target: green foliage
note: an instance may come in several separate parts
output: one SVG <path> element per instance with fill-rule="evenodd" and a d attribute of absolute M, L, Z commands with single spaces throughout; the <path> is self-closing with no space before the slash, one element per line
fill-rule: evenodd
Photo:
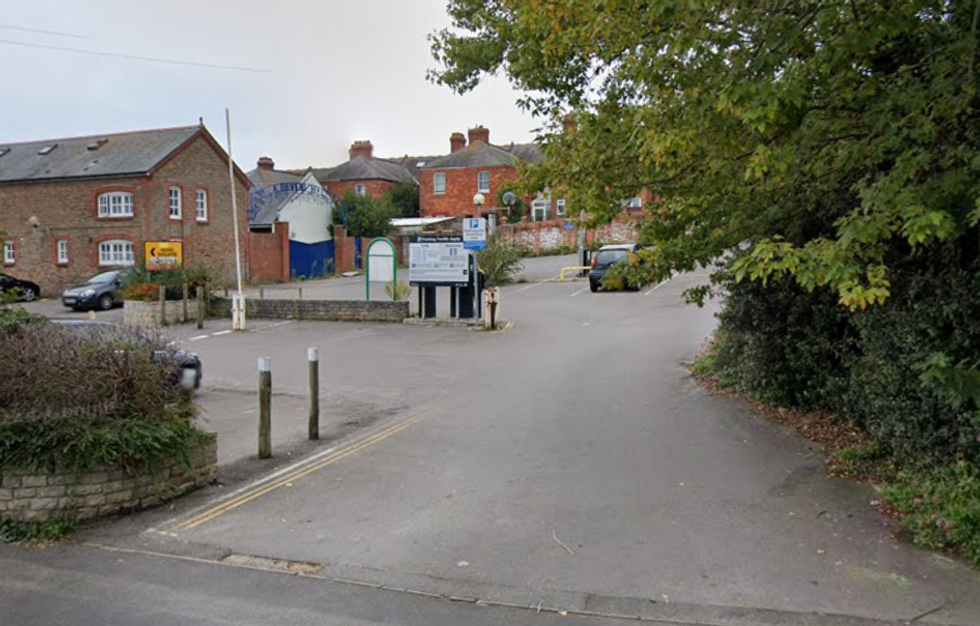
<path fill-rule="evenodd" d="M 483 77 L 503 71 L 526 95 L 521 104 L 545 120 L 545 162 L 531 167 L 528 176 L 550 182 L 571 205 L 588 207 L 601 220 L 619 212 L 619 200 L 649 188 L 660 200 L 649 205 L 644 234 L 662 252 L 648 268 L 651 276 L 696 269 L 731 253 L 737 280 L 788 277 L 807 290 L 827 288 L 848 309 L 858 310 L 887 301 L 897 284 L 894 272 L 904 257 L 962 238 L 980 222 L 980 68 L 975 3 L 915 0 L 899 3 L 847 0 L 816 3 L 794 0 L 776 5 L 745 0 L 709 3 L 637 0 L 547 2 L 450 0 L 453 28 L 432 35 L 432 53 L 441 66 L 430 78 L 461 93 L 473 89 Z M 562 133 L 562 122 L 570 114 L 576 129 Z"/>
<path fill-rule="evenodd" d="M 420 190 L 418 185 L 407 183 L 397 183 L 389 193 L 390 201 L 398 210 L 398 217 L 418 217 L 420 212 Z"/>
<path fill-rule="evenodd" d="M 45 322 L 48 320 L 43 316 L 30 313 L 20 307 L 0 306 L 0 336 L 13 332 L 27 324 Z"/>
<path fill-rule="evenodd" d="M 360 196 L 350 190 L 339 202 L 334 214 L 334 225 L 343 225 L 345 217 L 349 236 L 372 238 L 386 236 L 392 231 L 391 220 L 401 216 L 401 209 L 393 203 L 391 194 L 375 199 L 368 195 Z"/>
<path fill-rule="evenodd" d="M 201 265 L 192 265 L 177 269 L 149 271 L 143 266 L 133 268 L 127 276 L 123 289 L 125 299 L 129 299 L 145 301 L 158 301 L 158 287 L 162 285 L 165 289 L 165 296 L 167 300 L 181 300 L 183 296 L 183 284 L 188 284 L 190 297 L 194 297 L 197 287 L 203 287 L 211 283 L 211 272 L 208 267 Z"/>
<path fill-rule="evenodd" d="M 515 281 L 523 268 L 522 260 L 525 256 L 526 248 L 518 242 L 501 239 L 495 234 L 488 237 L 486 248 L 478 252 L 477 259 L 479 267 L 485 274 L 485 287 L 494 287 L 509 284 Z"/>
<path fill-rule="evenodd" d="M 401 301 L 407 299 L 411 292 L 411 288 L 409 284 L 403 281 L 386 283 L 384 287 L 385 294 L 393 301 Z"/>
<path fill-rule="evenodd" d="M 0 519 L 0 543 L 28 542 L 33 543 L 43 543 L 57 541 L 70 534 L 75 529 L 76 521 L 68 516 L 37 523 L 17 522 L 12 520 Z"/>
<path fill-rule="evenodd" d="M 831 455 L 832 475 L 836 477 L 859 479 L 872 478 L 879 481 L 891 479 L 895 474 L 893 457 L 891 451 L 881 443 L 876 442 L 863 446 L 847 447 L 839 449 Z"/>
<path fill-rule="evenodd" d="M 900 473 L 895 483 L 884 489 L 884 496 L 896 510 L 902 514 L 901 525 L 915 543 L 931 549 L 950 550 L 961 554 L 976 567 L 980 568 L 980 469 L 975 465 L 961 461 L 954 464 L 940 466 L 936 468 L 907 470 Z"/>

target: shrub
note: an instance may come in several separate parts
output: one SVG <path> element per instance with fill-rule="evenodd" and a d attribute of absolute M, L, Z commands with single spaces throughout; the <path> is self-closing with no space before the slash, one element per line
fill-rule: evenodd
<path fill-rule="evenodd" d="M 477 258 L 479 267 L 485 274 L 485 287 L 494 287 L 513 283 L 523 268 L 522 260 L 526 251 L 525 247 L 517 242 L 501 239 L 495 234 L 488 237 L 486 248 L 478 252 Z"/>
<path fill-rule="evenodd" d="M 159 296 L 159 285 L 151 282 L 132 282 L 127 284 L 123 291 L 124 299 L 131 300 L 149 302 L 158 300 Z"/>
<path fill-rule="evenodd" d="M 61 468 L 80 471 L 99 463 L 127 468 L 152 465 L 165 457 L 185 454 L 207 434 L 198 431 L 192 421 L 196 407 L 173 383 L 178 367 L 175 363 L 156 363 L 152 353 L 165 347 L 158 339 L 120 335 L 118 339 L 95 338 L 47 323 L 32 323 L 0 335 L 0 354 L 4 355 L 4 385 L 0 386 L 0 467 L 29 468 Z"/>
<path fill-rule="evenodd" d="M 409 284 L 403 281 L 385 283 L 384 291 L 392 301 L 401 301 L 407 299 L 411 292 L 411 288 Z"/>
<path fill-rule="evenodd" d="M 184 267 L 179 269 L 152 271 L 146 270 L 145 267 L 134 268 L 127 277 L 123 292 L 126 299 L 145 301 L 155 301 L 159 299 L 158 291 L 160 286 L 165 287 L 165 296 L 167 300 L 179 300 L 183 298 L 183 285 L 187 284 L 191 296 L 195 293 L 197 287 L 203 287 L 211 283 L 211 272 L 206 266 L 197 265 Z"/>

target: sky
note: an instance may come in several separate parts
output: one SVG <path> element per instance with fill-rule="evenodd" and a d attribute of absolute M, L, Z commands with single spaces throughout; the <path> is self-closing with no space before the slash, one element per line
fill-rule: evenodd
<path fill-rule="evenodd" d="M 234 160 L 245 170 L 252 170 L 259 156 L 271 156 L 279 169 L 332 166 L 346 160 L 348 147 L 354 140 L 371 140 L 376 157 L 437 155 L 449 152 L 449 135 L 480 124 L 490 129 L 492 143 L 531 142 L 539 122 L 517 107 L 518 94 L 503 77 L 492 77 L 464 97 L 426 80 L 426 71 L 436 67 L 426 35 L 450 25 L 444 0 L 75 0 L 0 0 L 0 82 L 4 96 L 0 111 L 0 143 L 197 124 L 200 118 L 222 145 L 226 145 L 225 108 L 231 111 Z M 108 56 L 126 55 L 259 71 L 247 71 Z"/>

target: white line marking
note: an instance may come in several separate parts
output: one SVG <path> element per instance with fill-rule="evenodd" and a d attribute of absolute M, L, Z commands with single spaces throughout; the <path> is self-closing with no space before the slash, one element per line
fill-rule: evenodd
<path fill-rule="evenodd" d="M 589 323 L 591 322 L 587 321 L 582 324 L 582 327 L 587 327 L 591 324 Z"/>
<path fill-rule="evenodd" d="M 536 282 L 530 284 L 515 291 L 515 294 L 524 291 L 538 286 L 543 283 Z"/>
<path fill-rule="evenodd" d="M 200 335 L 198 336 L 192 337 L 187 340 L 189 341 L 195 341 L 207 338 L 211 335 Z"/>
<path fill-rule="evenodd" d="M 229 334 L 233 332 L 232 330 L 226 330 L 222 331 L 219 331 L 212 334 L 212 336 L 217 336 Z"/>
<path fill-rule="evenodd" d="M 591 289 L 588 286 L 574 293 L 569 297 L 575 297 L 580 294 Z"/>
<path fill-rule="evenodd" d="M 667 283 L 672 279 L 668 278 L 663 281 L 655 286 L 647 292 L 643 294 L 644 297 L 648 296 Z"/>

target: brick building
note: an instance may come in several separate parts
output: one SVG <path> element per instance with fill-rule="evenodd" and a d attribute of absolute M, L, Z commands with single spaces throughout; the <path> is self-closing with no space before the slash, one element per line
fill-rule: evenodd
<path fill-rule="evenodd" d="M 231 279 L 235 271 L 233 215 L 226 153 L 203 125 L 0 145 L 0 230 L 7 245 L 2 270 L 39 284 L 44 295 L 55 295 L 67 286 L 102 270 L 140 264 L 145 241 L 182 241 L 185 265 L 205 265 L 220 279 Z M 240 231 L 245 245 L 248 178 L 235 168 Z"/>
<path fill-rule="evenodd" d="M 367 195 L 375 198 L 380 197 L 389 192 L 400 183 L 418 185 L 417 172 L 413 164 L 415 160 L 407 156 L 400 159 L 387 159 L 373 156 L 373 144 L 369 141 L 354 141 L 349 150 L 349 160 L 333 168 L 314 169 L 313 174 L 334 198 L 341 198 L 348 192 L 353 190 L 357 195 Z"/>
<path fill-rule="evenodd" d="M 472 199 L 478 192 L 486 198 L 481 213 L 506 210 L 498 201 L 500 191 L 506 188 L 506 183 L 519 177 L 517 167 L 520 162 L 538 162 L 544 157 L 536 144 L 495 145 L 490 143 L 490 132 L 488 128 L 478 126 L 468 130 L 468 137 L 460 133 L 453 133 L 450 138 L 450 154 L 426 161 L 419 169 L 421 216 L 473 215 L 476 210 Z M 537 208 L 531 211 L 531 219 L 549 219 L 563 215 L 564 202 L 550 197 L 549 193 L 543 192 L 525 199 L 527 206 Z"/>

